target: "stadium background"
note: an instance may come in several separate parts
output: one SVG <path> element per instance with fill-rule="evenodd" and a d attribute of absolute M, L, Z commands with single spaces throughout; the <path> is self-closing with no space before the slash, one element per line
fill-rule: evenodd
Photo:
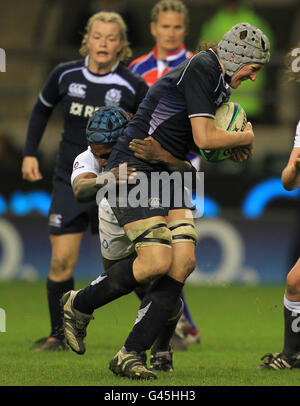
<path fill-rule="evenodd" d="M 255 12 L 265 19 L 274 33 L 276 46 L 267 69 L 266 85 L 262 94 L 263 106 L 259 116 L 252 120 L 256 135 L 255 155 L 247 164 L 238 165 L 228 161 L 221 164 L 203 164 L 202 168 L 205 172 L 205 216 L 199 222 L 200 241 L 197 247 L 198 268 L 190 278 L 190 282 L 201 283 L 282 283 L 300 245 L 297 230 L 300 218 L 299 203 L 299 191 L 286 193 L 280 185 L 280 173 L 288 159 L 292 146 L 300 109 L 299 85 L 288 83 L 283 73 L 284 69 L 283 63 L 284 55 L 300 41 L 300 8 L 297 0 L 255 0 L 250 3 Z M 61 131 L 60 110 L 55 111 L 44 135 L 40 148 L 40 161 L 44 180 L 35 184 L 21 180 L 22 149 L 24 144 L 28 120 L 37 95 L 50 70 L 59 62 L 77 59 L 82 30 L 87 19 L 92 13 L 107 7 L 120 11 L 129 27 L 129 37 L 135 57 L 149 51 L 153 45 L 149 29 L 149 17 L 151 8 L 157 1 L 143 0 L 102 1 L 34 0 L 9 2 L 2 0 L 0 18 L 0 47 L 6 52 L 6 72 L 0 72 L 0 159 L 1 177 L 0 200 L 0 279 L 46 279 L 50 258 L 50 247 L 47 231 L 47 212 L 50 200 L 51 178 Z M 187 48 L 195 50 L 202 25 L 219 9 L 223 1 L 211 0 L 186 0 L 190 15 L 190 26 L 186 41 Z M 81 253 L 76 270 L 76 278 L 90 279 L 98 275 L 101 268 L 98 238 L 86 233 L 81 249 Z"/>

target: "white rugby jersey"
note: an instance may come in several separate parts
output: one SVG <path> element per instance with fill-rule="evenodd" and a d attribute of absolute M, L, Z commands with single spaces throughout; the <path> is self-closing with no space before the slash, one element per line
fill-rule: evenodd
<path fill-rule="evenodd" d="M 294 147 L 300 147 L 300 119 L 299 121 L 296 129 L 296 133 L 294 143 Z"/>
<path fill-rule="evenodd" d="M 73 169 L 71 177 L 71 184 L 72 184 L 75 178 L 80 174 L 88 172 L 93 173 L 96 175 L 100 174 L 103 170 L 104 169 L 100 166 L 98 161 L 94 156 L 91 151 L 91 149 L 89 145 L 87 149 L 87 150 L 78 155 L 75 159 L 73 165 Z"/>
<path fill-rule="evenodd" d="M 71 177 L 71 185 L 75 178 L 79 175 L 83 173 L 94 173 L 96 176 L 103 172 L 104 168 L 100 166 L 98 160 L 94 156 L 91 150 L 90 146 L 83 152 L 76 157 L 74 161 L 73 167 L 73 171 Z M 111 223 L 118 224 L 118 222 L 106 198 L 105 198 L 100 202 L 99 209 L 99 219 L 103 218 L 107 221 Z"/>

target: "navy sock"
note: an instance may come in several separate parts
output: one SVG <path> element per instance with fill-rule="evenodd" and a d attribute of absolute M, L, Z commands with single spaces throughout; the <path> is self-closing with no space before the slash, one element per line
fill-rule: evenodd
<path fill-rule="evenodd" d="M 73 305 L 75 309 L 79 310 L 83 313 L 92 314 L 94 310 L 122 296 L 131 292 L 139 284 L 134 277 L 132 268 L 135 257 L 130 257 L 116 263 L 90 285 L 78 293 L 74 299 Z"/>
<path fill-rule="evenodd" d="M 167 321 L 165 325 L 161 330 L 157 338 L 151 348 L 151 354 L 155 354 L 158 352 L 164 352 L 170 350 L 170 341 L 173 335 L 176 328 L 178 322 L 183 312 L 183 303 L 181 298 L 179 298 L 174 309 L 171 316 Z"/>
<path fill-rule="evenodd" d="M 72 276 L 71 278 L 65 281 L 61 282 L 57 282 L 53 281 L 48 278 L 46 287 L 47 287 L 48 306 L 50 314 L 51 330 L 50 335 L 59 339 L 63 339 L 64 335 L 62 329 L 63 319 L 63 315 L 62 310 L 60 304 L 60 300 L 63 294 L 69 291 L 74 289 L 74 280 Z"/>
<path fill-rule="evenodd" d="M 125 343 L 125 347 L 127 351 L 132 351 L 141 352 L 149 350 L 160 333 L 176 307 L 180 293 L 184 284 L 166 275 L 165 275 L 154 283 L 146 295 L 141 304 L 134 326 Z"/>

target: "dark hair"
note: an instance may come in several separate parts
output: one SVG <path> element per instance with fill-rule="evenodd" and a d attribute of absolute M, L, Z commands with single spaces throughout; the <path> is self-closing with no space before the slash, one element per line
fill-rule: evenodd
<path fill-rule="evenodd" d="M 202 40 L 201 39 L 194 53 L 195 54 L 201 51 L 206 51 L 211 48 L 218 56 L 218 42 L 214 41 L 206 42 Z"/>

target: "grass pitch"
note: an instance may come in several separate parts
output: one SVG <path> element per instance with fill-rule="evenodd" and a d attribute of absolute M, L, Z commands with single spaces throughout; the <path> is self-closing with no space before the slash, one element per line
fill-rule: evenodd
<path fill-rule="evenodd" d="M 4 309 L 6 314 L 6 332 L 0 332 L 0 386 L 170 386 L 300 386 L 300 370 L 268 371 L 256 369 L 262 355 L 268 352 L 277 352 L 281 350 L 283 339 L 283 309 L 282 305 L 284 286 L 227 286 L 219 287 L 186 285 L 185 295 L 194 319 L 201 332 L 202 343 L 190 346 L 188 352 L 174 352 L 174 374 L 160 373 L 157 381 L 131 381 L 126 378 L 115 377 L 108 368 L 109 362 L 123 344 L 134 322 L 139 302 L 134 294 L 123 297 L 95 312 L 95 318 L 88 327 L 86 355 L 78 355 L 70 350 L 58 353 L 36 353 L 31 350 L 33 342 L 37 339 L 48 335 L 50 329 L 46 295 L 45 282 L 13 282 L 0 283 L 0 308 Z M 76 289 L 84 287 L 86 283 L 76 283 Z"/>

